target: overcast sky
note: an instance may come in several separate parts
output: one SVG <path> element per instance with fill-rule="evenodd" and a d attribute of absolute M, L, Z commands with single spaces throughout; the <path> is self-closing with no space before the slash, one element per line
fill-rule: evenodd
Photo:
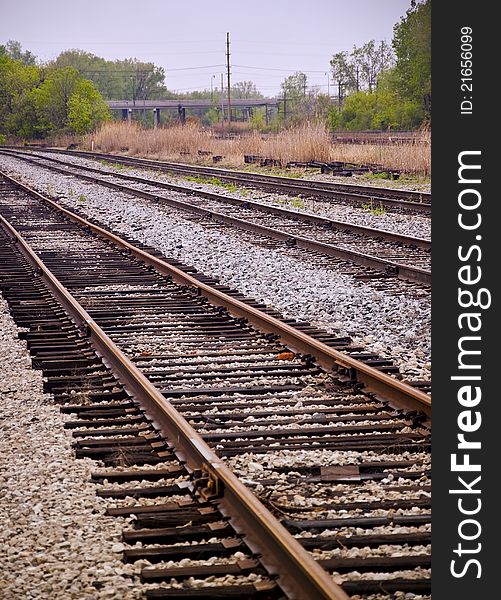
<path fill-rule="evenodd" d="M 231 46 L 232 83 L 251 79 L 266 96 L 273 96 L 279 91 L 281 81 L 295 71 L 304 71 L 308 77 L 308 85 L 320 86 L 327 93 L 329 60 L 333 53 L 361 45 L 370 39 L 391 41 L 395 24 L 410 6 L 410 0 L 255 0 L 244 2 L 240 0 L 144 0 L 0 0 L 0 44 L 15 39 L 43 61 L 53 59 L 63 50 L 77 48 L 108 59 L 136 58 L 165 68 L 167 89 L 179 92 L 220 86 L 220 74 L 225 70 L 226 32 L 230 32 Z"/>

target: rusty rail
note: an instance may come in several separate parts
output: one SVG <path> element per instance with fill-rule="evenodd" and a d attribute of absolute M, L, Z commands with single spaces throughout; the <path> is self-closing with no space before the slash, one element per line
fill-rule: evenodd
<path fill-rule="evenodd" d="M 65 174 L 72 173 L 75 177 L 140 197 L 169 205 L 175 208 L 208 217 L 217 222 L 228 224 L 252 232 L 283 241 L 291 242 L 298 247 L 344 260 L 348 260 L 360 265 L 378 270 L 388 272 L 402 279 L 431 285 L 431 272 L 422 268 L 404 264 L 326 243 L 255 223 L 232 216 L 170 198 L 156 196 L 152 193 L 125 186 L 82 173 L 74 173 L 53 165 L 42 165 L 34 159 L 23 155 L 7 151 L 4 153 L 14 155 L 21 159 L 54 171 Z M 344 224 L 343 229 L 365 234 L 369 232 L 372 237 L 380 237 L 389 241 L 397 241 L 405 244 L 413 244 L 417 247 L 429 250 L 431 243 L 427 240 L 411 237 L 380 230 L 376 230 Z M 205 191 L 193 190 L 172 184 L 162 184 L 162 187 L 191 194 L 195 193 L 204 198 L 229 201 L 227 197 Z M 103 174 L 100 170 L 78 165 L 70 165 L 56 159 L 49 159 L 74 168 Z M 120 174 L 113 174 L 114 178 L 131 179 L 147 183 L 149 181 Z M 297 213 L 267 206 L 268 212 L 286 212 L 296 217 Z M 339 223 L 326 219 L 321 220 L 327 224 L 337 227 Z M 240 204 L 252 204 L 245 201 L 239 201 Z M 315 216 L 308 216 L 309 220 L 314 220 Z M 156 181 L 149 184 L 155 185 Z"/>
<path fill-rule="evenodd" d="M 282 588 L 291 599 L 349 600 L 346 594 L 258 500 L 237 478 L 187 422 L 122 352 L 50 271 L 19 233 L 0 215 L 0 223 L 17 244 L 19 248 L 53 294 L 72 318 L 85 332 L 97 352 L 113 370 L 128 392 L 141 400 L 147 413 L 164 432 L 175 447 L 178 457 L 185 461 L 192 471 L 201 471 L 205 476 L 202 480 L 207 487 L 200 492 L 210 498 L 217 498 L 220 510 L 228 515 L 234 528 L 243 534 L 249 546 L 262 556 L 262 562 L 271 574 L 276 574 Z M 21 188 L 61 210 L 75 221 L 102 235 L 106 233 L 11 178 L 0 172 L 4 177 Z M 106 238 L 124 247 L 117 236 L 107 233 Z"/>
<path fill-rule="evenodd" d="M 196 174 L 207 177 L 215 176 L 224 181 L 251 187 L 288 193 L 302 194 L 327 199 L 342 199 L 362 203 L 371 199 L 389 209 L 404 209 L 430 215 L 431 211 L 431 194 L 427 192 L 412 191 L 374 186 L 366 186 L 355 184 L 344 184 L 306 180 L 250 172 L 187 164 L 95 152 L 49 148 L 35 148 L 38 152 L 59 153 L 135 166 L 179 174 Z"/>
<path fill-rule="evenodd" d="M 277 334 L 283 343 L 295 351 L 314 356 L 317 362 L 325 369 L 346 373 L 362 382 L 372 391 L 401 406 L 408 408 L 421 410 L 431 417 L 431 397 L 413 387 L 338 351 L 285 323 L 196 279 L 165 261 L 135 247 L 128 242 L 79 216 L 0 171 L 1 175 L 28 193 L 58 210 L 75 222 L 79 223 L 99 235 L 128 250 L 131 254 L 164 274 L 172 277 L 175 281 L 195 288 L 213 304 L 217 306 L 223 306 L 233 315 L 246 318 L 261 331 Z"/>

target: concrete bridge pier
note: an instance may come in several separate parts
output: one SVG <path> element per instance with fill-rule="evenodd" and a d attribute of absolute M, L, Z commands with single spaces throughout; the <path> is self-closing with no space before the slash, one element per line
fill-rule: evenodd
<path fill-rule="evenodd" d="M 153 127 L 156 128 L 160 123 L 160 108 L 153 108 Z"/>
<path fill-rule="evenodd" d="M 124 108 L 121 110 L 122 114 L 122 121 L 128 121 L 130 124 L 132 117 L 132 109 L 128 108 Z"/>
<path fill-rule="evenodd" d="M 186 110 L 184 106 L 178 105 L 178 114 L 179 122 L 183 125 L 185 124 L 186 118 Z"/>

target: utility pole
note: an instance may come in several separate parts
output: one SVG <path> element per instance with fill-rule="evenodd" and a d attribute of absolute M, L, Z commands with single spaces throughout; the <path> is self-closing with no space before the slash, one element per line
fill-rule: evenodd
<path fill-rule="evenodd" d="M 284 89 L 284 124 L 285 124 L 287 116 L 287 102 L 286 89 Z"/>
<path fill-rule="evenodd" d="M 223 105 L 224 97 L 224 90 L 223 73 L 221 73 L 221 118 L 222 130 L 224 127 L 224 103 Z"/>
<path fill-rule="evenodd" d="M 231 126 L 231 95 L 230 88 L 231 90 L 230 63 L 230 35 L 227 31 L 227 38 L 226 42 L 227 50 L 226 54 L 227 62 L 227 92 L 228 114 L 228 130 Z"/>

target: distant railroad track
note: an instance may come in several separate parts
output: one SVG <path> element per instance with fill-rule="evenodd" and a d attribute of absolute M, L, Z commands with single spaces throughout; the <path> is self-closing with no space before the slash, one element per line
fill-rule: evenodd
<path fill-rule="evenodd" d="M 69 150 L 62 150 L 37 147 L 37 151 L 50 153 L 52 152 L 78 156 L 89 159 L 104 160 L 115 163 L 151 169 L 181 175 L 196 175 L 208 177 L 216 177 L 222 181 L 242 186 L 255 187 L 268 191 L 318 198 L 325 200 L 342 201 L 357 205 L 364 205 L 372 202 L 375 207 L 383 207 L 388 210 L 410 211 L 420 214 L 431 214 L 431 194 L 426 192 L 409 191 L 392 188 L 302 180 L 291 178 L 217 168 L 138 158 L 103 153 Z"/>
<path fill-rule="evenodd" d="M 135 528 L 124 531 L 125 561 L 146 560 L 160 565 L 142 567 L 142 581 L 161 586 L 147 591 L 147 598 L 175 598 L 346 599 L 346 595 L 403 592 L 429 594 L 430 539 L 429 432 L 431 400 L 427 394 L 391 376 L 391 364 L 356 347 L 349 339 L 322 332 L 308 324 L 290 322 L 231 291 L 224 291 L 95 225 L 4 175 L 0 183 L 1 287 L 18 325 L 29 328 L 25 335 L 36 366 L 44 371 L 47 391 L 54 393 L 64 412 L 76 415 L 66 426 L 73 431 L 77 456 L 90 456 L 105 466 L 92 477 L 99 482 L 107 481 L 98 494 L 117 500 L 133 495 L 135 502 L 109 509 L 108 515 L 136 515 Z M 182 581 L 192 577 L 201 580 L 200 589 L 172 587 L 171 578 Z M 213 584 L 214 576 L 239 576 L 238 584 Z"/>
<path fill-rule="evenodd" d="M 236 198 L 183 186 L 100 169 L 17 151 L 5 150 L 5 154 L 14 156 L 59 173 L 70 174 L 76 177 L 141 197 L 156 202 L 166 203 L 176 208 L 209 218 L 213 221 L 227 224 L 308 250 L 352 262 L 363 267 L 383 272 L 387 275 L 420 283 L 431 285 L 430 256 L 431 244 L 428 240 L 333 220 L 309 213 L 302 213 L 258 202 Z M 155 187 L 185 194 L 186 200 L 158 195 Z M 110 179 L 131 182 L 135 187 L 114 182 Z"/>
<path fill-rule="evenodd" d="M 336 132 L 331 134 L 332 141 L 337 143 L 354 144 L 396 144 L 429 145 L 430 141 L 419 132 L 415 131 L 358 131 L 356 132 Z"/>

